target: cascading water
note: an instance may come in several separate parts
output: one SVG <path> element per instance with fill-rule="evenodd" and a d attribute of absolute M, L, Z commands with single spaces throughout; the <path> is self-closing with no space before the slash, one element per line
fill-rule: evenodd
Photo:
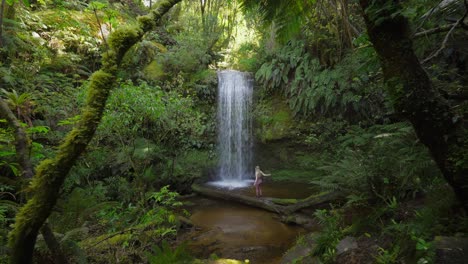
<path fill-rule="evenodd" d="M 251 184 L 251 178 L 253 175 L 253 168 L 251 163 L 252 151 L 252 123 L 250 115 L 252 99 L 252 79 L 250 74 L 232 70 L 218 71 L 218 145 L 220 162 L 218 176 L 219 181 L 213 182 L 211 184 L 223 187 L 235 188 L 240 187 L 244 187 Z"/>

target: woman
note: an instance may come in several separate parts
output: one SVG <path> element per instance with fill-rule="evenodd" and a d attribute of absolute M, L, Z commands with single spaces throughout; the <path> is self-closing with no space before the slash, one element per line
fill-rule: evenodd
<path fill-rule="evenodd" d="M 259 166 L 257 165 L 255 168 L 255 180 L 254 185 L 256 188 L 256 197 L 258 197 L 262 196 L 261 184 L 263 181 L 263 176 L 271 176 L 271 174 L 266 174 L 261 171 Z"/>

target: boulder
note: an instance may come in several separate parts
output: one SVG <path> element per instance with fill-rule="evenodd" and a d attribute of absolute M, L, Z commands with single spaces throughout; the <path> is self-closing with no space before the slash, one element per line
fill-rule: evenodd
<path fill-rule="evenodd" d="M 456 237 L 440 236 L 436 236 L 433 241 L 436 254 L 435 260 L 435 264 L 448 264 L 446 263 L 455 264 L 468 264 L 468 237 Z"/>
<path fill-rule="evenodd" d="M 336 254 L 338 255 L 343 253 L 349 250 L 357 249 L 358 247 L 357 241 L 356 238 L 350 236 L 346 236 L 348 237 L 343 238 L 338 244 L 336 248 Z"/>
<path fill-rule="evenodd" d="M 336 248 L 336 254 L 337 256 L 335 262 L 337 264 L 371 264 L 375 263 L 375 257 L 378 253 L 379 243 L 376 239 L 365 237 L 361 237 L 357 238 L 348 236 L 341 240 L 338 244 Z"/>
<path fill-rule="evenodd" d="M 319 233 L 311 233 L 304 236 L 303 239 L 299 239 L 293 247 L 287 251 L 281 260 L 280 264 L 288 264 L 292 263 L 299 264 L 316 264 L 321 263 L 317 257 L 313 256 L 313 252 L 316 246 L 316 239 Z"/>

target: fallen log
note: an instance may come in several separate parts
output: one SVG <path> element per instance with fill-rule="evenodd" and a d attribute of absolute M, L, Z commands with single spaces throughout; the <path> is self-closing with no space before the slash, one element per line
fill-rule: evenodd
<path fill-rule="evenodd" d="M 290 205 L 286 206 L 286 212 L 290 213 L 298 211 L 305 208 L 312 207 L 317 207 L 325 205 L 328 205 L 329 203 L 338 201 L 343 199 L 344 198 L 344 194 L 340 192 L 325 192 L 327 193 L 322 193 L 310 196 L 304 199 L 298 200 L 297 202 Z"/>
<path fill-rule="evenodd" d="M 267 198 L 261 198 L 251 197 L 244 195 L 230 192 L 225 189 L 219 189 L 202 185 L 196 184 L 192 184 L 192 190 L 202 195 L 214 198 L 219 198 L 224 200 L 233 201 L 264 209 L 275 213 L 284 214 L 284 206 L 278 205 L 273 202 Z"/>
<path fill-rule="evenodd" d="M 225 189 L 221 189 L 198 184 L 193 184 L 191 189 L 195 192 L 205 196 L 227 200 L 241 203 L 284 215 L 293 213 L 302 209 L 312 207 L 320 207 L 341 199 L 344 197 L 343 193 L 335 192 L 323 193 L 310 196 L 304 199 L 283 199 L 264 197 L 258 198 L 236 193 L 230 192 Z"/>

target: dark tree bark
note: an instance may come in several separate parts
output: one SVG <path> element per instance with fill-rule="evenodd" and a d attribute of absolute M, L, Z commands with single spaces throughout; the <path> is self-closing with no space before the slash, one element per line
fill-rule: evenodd
<path fill-rule="evenodd" d="M 2 0 L 0 6 L 0 48 L 3 47 L 3 39 L 2 41 L 3 35 L 3 22 L 4 12 L 6 0 Z"/>
<path fill-rule="evenodd" d="M 159 2 L 159 6 L 147 15 L 139 18 L 139 28 L 122 28 L 115 31 L 109 36 L 108 42 L 110 50 L 103 54 L 102 68 L 92 75 L 89 83 L 87 100 L 81 116 L 81 120 L 67 136 L 64 141 L 59 147 L 57 153 L 54 158 L 45 160 L 38 166 L 30 187 L 33 196 L 20 210 L 16 216 L 14 227 L 9 236 L 9 245 L 12 251 L 10 262 L 16 264 L 27 264 L 32 263 L 34 246 L 40 229 L 50 214 L 59 196 L 60 189 L 68 173 L 79 156 L 83 152 L 93 136 L 101 119 L 110 90 L 115 84 L 117 70 L 123 57 L 128 50 L 142 38 L 143 34 L 154 28 L 162 16 L 169 11 L 171 7 L 181 0 L 167 0 Z"/>
<path fill-rule="evenodd" d="M 68 262 L 67 258 L 64 255 L 59 243 L 56 238 L 48 223 L 44 223 L 43 227 L 41 229 L 41 233 L 53 257 L 54 261 L 54 263 L 59 264 L 67 264 Z"/>
<path fill-rule="evenodd" d="M 448 103 L 433 86 L 427 74 L 422 67 L 413 50 L 408 21 L 401 13 L 402 9 L 398 0 L 359 0 L 363 11 L 368 33 L 381 62 L 387 91 L 391 97 L 395 110 L 411 122 L 419 139 L 426 145 L 445 178 L 452 188 L 464 208 L 468 211 L 468 133 L 464 126 L 462 117 L 455 114 Z"/>
<path fill-rule="evenodd" d="M 0 115 L 5 118 L 10 126 L 14 129 L 15 144 L 17 160 L 21 168 L 22 174 L 22 178 L 29 179 L 33 177 L 33 170 L 29 155 L 30 144 L 30 140 L 20 123 L 11 110 L 8 105 L 4 100 L 0 98 Z"/>

